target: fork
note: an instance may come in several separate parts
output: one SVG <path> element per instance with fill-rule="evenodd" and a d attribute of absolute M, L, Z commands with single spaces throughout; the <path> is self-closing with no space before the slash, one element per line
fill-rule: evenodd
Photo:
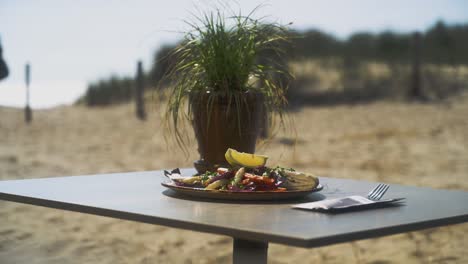
<path fill-rule="evenodd" d="M 368 199 L 376 201 L 380 200 L 389 188 L 390 186 L 387 184 L 380 183 L 372 190 L 368 193 L 367 198 L 370 198 Z"/>

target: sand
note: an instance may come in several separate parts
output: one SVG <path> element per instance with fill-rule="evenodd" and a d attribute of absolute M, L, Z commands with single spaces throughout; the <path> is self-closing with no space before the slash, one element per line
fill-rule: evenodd
<path fill-rule="evenodd" d="M 269 164 L 279 164 L 327 176 L 349 178 L 468 191 L 468 93 L 460 97 L 446 101 L 428 104 L 387 101 L 368 104 L 310 107 L 291 113 L 296 125 L 297 137 L 282 133 L 257 151 L 271 156 Z M 145 123 L 134 118 L 134 105 L 121 105 L 107 108 L 87 108 L 80 106 L 65 106 L 47 110 L 35 111 L 32 125 L 24 124 L 22 110 L 0 107 L 0 179 L 5 180 L 159 169 L 190 166 L 197 157 L 195 142 L 189 144 L 190 154 L 186 156 L 174 147 L 166 147 L 158 111 L 150 110 L 148 119 Z M 228 237 L 200 233 L 32 206 L 1 201 L 0 206 L 0 263 L 231 263 L 232 240 Z M 468 263 L 468 223 L 313 249 L 304 249 L 270 244 L 269 263 Z M 296 140 L 298 144 L 294 148 L 291 144 Z"/>

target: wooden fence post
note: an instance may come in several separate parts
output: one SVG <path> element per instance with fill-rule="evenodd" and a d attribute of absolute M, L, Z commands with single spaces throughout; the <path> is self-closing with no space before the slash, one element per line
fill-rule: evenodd
<path fill-rule="evenodd" d="M 137 65 L 137 69 L 135 86 L 135 90 L 136 94 L 135 93 L 136 101 L 136 112 L 137 118 L 141 120 L 145 120 L 146 116 L 144 104 L 144 79 L 142 66 L 142 62 L 138 61 Z"/>
<path fill-rule="evenodd" d="M 25 66 L 25 73 L 26 93 L 26 98 L 25 115 L 25 119 L 26 123 L 30 123 L 32 120 L 32 111 L 30 107 L 30 89 L 29 89 L 31 78 L 30 79 L 31 73 L 31 68 L 29 63 L 28 62 Z"/>
<path fill-rule="evenodd" d="M 414 32 L 412 39 L 412 65 L 411 82 L 410 86 L 409 95 L 410 99 L 420 99 L 418 100 L 424 99 L 422 88 L 421 73 L 421 61 L 420 57 L 421 47 L 421 34 L 418 32 Z"/>

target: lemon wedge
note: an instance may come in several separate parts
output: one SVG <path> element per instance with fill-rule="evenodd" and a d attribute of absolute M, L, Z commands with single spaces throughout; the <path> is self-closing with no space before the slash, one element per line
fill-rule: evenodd
<path fill-rule="evenodd" d="M 235 166 L 253 168 L 260 166 L 264 166 L 265 165 L 268 158 L 267 156 L 261 155 L 257 155 L 249 153 L 239 152 L 233 149 L 229 148 L 225 153 L 225 157 L 229 164 L 233 166 Z"/>
<path fill-rule="evenodd" d="M 230 147 L 225 153 L 225 158 L 228 163 L 232 166 L 239 166 L 235 163 L 237 162 L 231 157 L 231 153 L 230 155 L 232 149 Z"/>

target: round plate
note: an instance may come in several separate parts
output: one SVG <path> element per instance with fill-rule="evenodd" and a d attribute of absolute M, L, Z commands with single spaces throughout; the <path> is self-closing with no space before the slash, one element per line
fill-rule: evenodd
<path fill-rule="evenodd" d="M 269 191 L 238 192 L 229 191 L 221 190 L 206 190 L 202 188 L 193 188 L 189 187 L 177 186 L 171 182 L 161 182 L 162 185 L 179 193 L 195 197 L 204 198 L 216 199 L 229 200 L 248 200 L 252 201 L 261 200 L 278 200 L 291 199 L 303 197 L 313 192 L 317 192 L 323 189 L 323 187 L 320 183 L 316 188 L 310 190 L 277 192 Z"/>

